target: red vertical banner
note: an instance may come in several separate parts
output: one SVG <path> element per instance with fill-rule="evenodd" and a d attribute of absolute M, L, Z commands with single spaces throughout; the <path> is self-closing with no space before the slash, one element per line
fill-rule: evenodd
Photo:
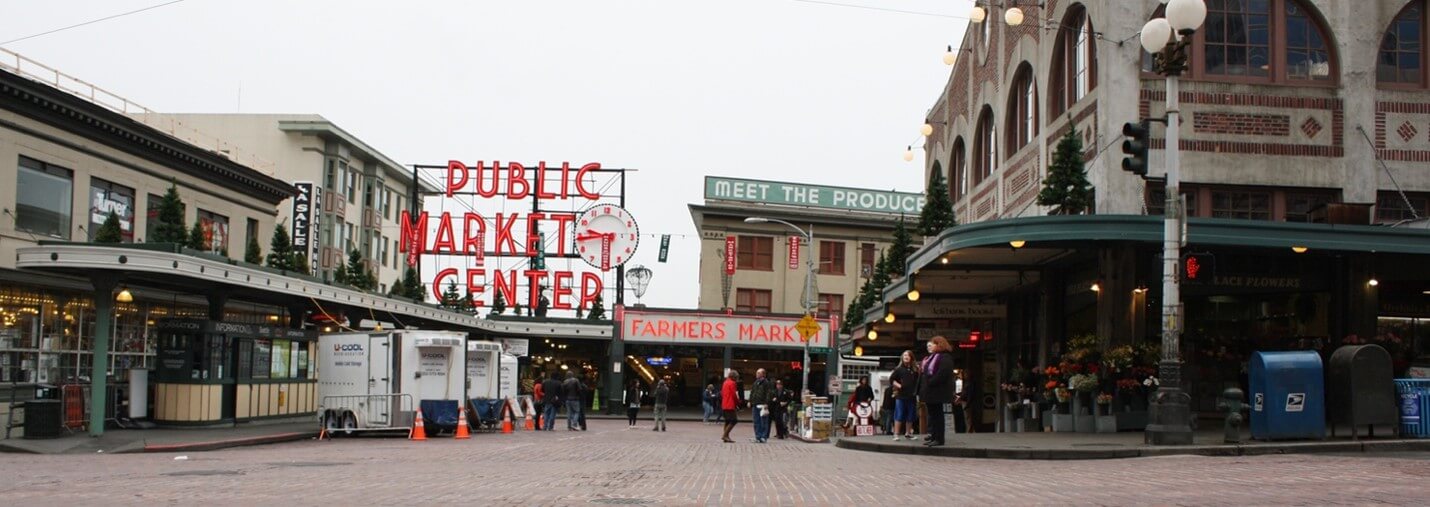
<path fill-rule="evenodd" d="M 788 238 L 788 269 L 793 270 L 799 269 L 800 241 L 801 238 L 796 236 L 792 236 Z"/>
<path fill-rule="evenodd" d="M 732 275 L 736 273 L 737 240 L 736 236 L 727 236 L 725 239 L 725 275 Z"/>

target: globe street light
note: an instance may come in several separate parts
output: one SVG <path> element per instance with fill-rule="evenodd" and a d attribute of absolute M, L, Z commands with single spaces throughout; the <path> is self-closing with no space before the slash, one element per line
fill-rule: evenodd
<path fill-rule="evenodd" d="M 1165 18 L 1152 19 L 1144 25 L 1139 38 L 1143 48 L 1154 56 L 1154 71 L 1166 77 L 1166 141 L 1164 150 L 1166 166 L 1166 200 L 1164 217 L 1163 262 L 1162 356 L 1159 366 L 1160 384 L 1151 404 L 1146 435 L 1146 442 L 1157 445 L 1188 445 L 1192 443 L 1190 397 L 1181 388 L 1180 339 L 1182 312 L 1178 271 L 1182 232 L 1182 209 L 1179 188 L 1180 173 L 1179 136 L 1180 125 L 1179 96 L 1179 76 L 1187 68 L 1188 50 L 1193 35 L 1206 18 L 1206 7 L 1203 0 L 1170 0 L 1165 10 Z"/>
<path fill-rule="evenodd" d="M 805 288 L 805 294 L 801 301 L 806 315 L 812 315 L 814 306 L 813 284 L 815 277 L 815 270 L 813 258 L 813 225 L 809 225 L 808 231 L 786 221 L 762 217 L 749 217 L 744 219 L 744 223 L 761 224 L 773 222 L 782 224 L 795 230 L 803 237 L 809 250 L 806 260 L 807 270 Z M 809 344 L 812 338 L 804 340 L 803 352 L 802 389 L 811 391 L 808 384 L 809 366 Z M 831 340 L 830 346 L 832 351 L 836 344 Z M 830 335 L 834 336 L 833 330 L 830 330 Z"/>

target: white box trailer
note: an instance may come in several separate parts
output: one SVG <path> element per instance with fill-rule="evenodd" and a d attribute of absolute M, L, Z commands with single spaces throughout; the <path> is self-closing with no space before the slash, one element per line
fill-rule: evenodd
<path fill-rule="evenodd" d="M 466 334 L 457 332 L 431 331 L 387 331 L 383 332 L 325 334 L 319 337 L 317 364 L 319 373 L 318 394 L 320 403 L 318 415 L 330 432 L 341 430 L 345 433 L 366 429 L 406 429 L 411 426 L 416 409 L 426 401 L 445 407 L 449 401 L 459 408 L 466 404 Z M 457 415 L 454 411 L 450 416 L 454 427 Z M 424 414 L 430 424 L 435 414 Z"/>

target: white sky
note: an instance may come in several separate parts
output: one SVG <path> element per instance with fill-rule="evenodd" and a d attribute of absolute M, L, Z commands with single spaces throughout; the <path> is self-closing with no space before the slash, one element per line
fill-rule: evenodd
<path fill-rule="evenodd" d="M 657 263 L 658 238 L 644 237 L 635 261 L 655 271 L 645 303 L 653 306 L 694 308 L 697 298 L 698 241 L 686 204 L 703 201 L 703 176 L 715 175 L 921 192 L 919 164 L 902 162 L 903 146 L 919 141 L 918 128 L 951 71 L 940 60 L 945 46 L 961 41 L 971 0 L 828 0 L 839 3 L 935 14 L 923 15 L 786 0 L 413 1 L 187 1 L 3 46 L 162 112 L 318 113 L 403 164 L 443 164 L 447 159 L 602 163 L 605 167 L 640 169 L 628 180 L 628 206 L 644 233 L 675 233 L 668 263 Z M 0 42 L 158 4 L 164 0 L 0 1 Z"/>

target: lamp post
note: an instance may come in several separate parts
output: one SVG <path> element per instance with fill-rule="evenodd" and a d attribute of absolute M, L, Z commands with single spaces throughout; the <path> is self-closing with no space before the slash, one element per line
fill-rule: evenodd
<path fill-rule="evenodd" d="M 754 224 L 774 222 L 782 224 L 795 230 L 803 237 L 809 250 L 806 260 L 807 269 L 805 285 L 805 294 L 802 300 L 802 305 L 807 315 L 813 315 L 814 302 L 813 285 L 815 274 L 815 269 L 813 257 L 813 226 L 809 224 L 809 230 L 807 231 L 787 221 L 762 217 L 749 217 L 743 221 Z M 803 346 L 802 389 L 812 391 L 809 387 L 808 382 L 810 357 L 809 344 L 813 337 L 809 340 L 805 340 Z M 830 347 L 835 346 L 831 342 Z"/>
<path fill-rule="evenodd" d="M 1192 443 L 1192 432 L 1190 426 L 1190 396 L 1181 389 L 1180 333 L 1182 312 L 1178 271 L 1182 233 L 1182 210 L 1179 189 L 1180 168 L 1179 151 L 1179 76 L 1186 69 L 1190 39 L 1206 18 L 1206 7 L 1203 0 L 1171 0 L 1166 6 L 1165 17 L 1151 20 L 1144 25 L 1140 37 L 1143 48 L 1154 56 L 1154 71 L 1166 77 L 1166 134 L 1165 138 L 1166 196 L 1164 217 L 1163 266 L 1162 355 L 1159 365 L 1160 384 L 1151 404 L 1145 438 L 1147 443 L 1157 445 L 1188 445 Z"/>

